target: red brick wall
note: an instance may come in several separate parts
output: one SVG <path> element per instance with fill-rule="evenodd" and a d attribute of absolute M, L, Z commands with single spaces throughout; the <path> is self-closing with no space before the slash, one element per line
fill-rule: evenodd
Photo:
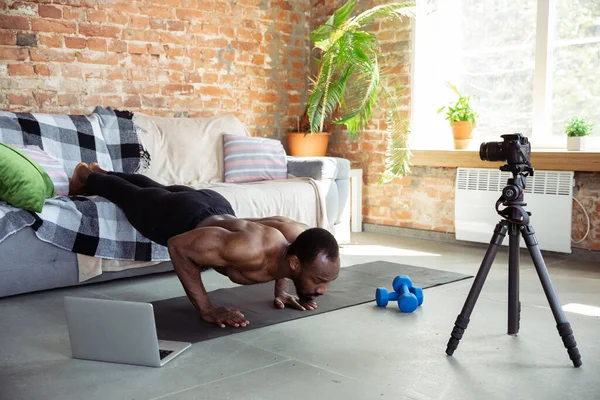
<path fill-rule="evenodd" d="M 245 122 L 254 135 L 279 136 L 287 126 L 293 126 L 306 96 L 308 64 L 308 37 L 310 5 L 302 1 L 280 0 L 35 0 L 0 0 L 0 110 L 23 111 L 87 113 L 99 104 L 157 115 L 194 116 L 231 112 Z"/>

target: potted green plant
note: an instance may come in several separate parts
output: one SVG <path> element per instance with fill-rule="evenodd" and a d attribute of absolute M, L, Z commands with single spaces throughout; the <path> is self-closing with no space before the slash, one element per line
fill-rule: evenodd
<path fill-rule="evenodd" d="M 591 133 L 594 124 L 588 122 L 586 118 L 582 117 L 574 116 L 566 123 L 565 128 L 565 132 L 567 136 L 567 151 L 581 151 L 585 150 L 586 144 L 586 139 Z"/>
<path fill-rule="evenodd" d="M 449 121 L 452 129 L 454 140 L 454 145 L 455 149 L 464 149 L 468 147 L 473 137 L 472 132 L 476 125 L 477 113 L 472 110 L 471 105 L 471 96 L 464 96 L 452 83 L 446 83 L 450 88 L 459 97 L 454 104 L 441 107 L 437 112 L 440 113 L 446 110 L 446 117 L 445 119 Z"/>
<path fill-rule="evenodd" d="M 351 139 L 367 126 L 373 117 L 373 110 L 382 100 L 388 112 L 388 134 L 404 144 L 405 151 L 401 153 L 400 162 L 403 168 L 407 163 L 408 152 L 406 148 L 407 134 L 403 124 L 404 118 L 397 105 L 399 99 L 394 80 L 395 74 L 386 72 L 380 65 L 380 48 L 377 35 L 367 29 L 375 22 L 392 18 L 413 17 L 415 1 L 392 3 L 371 8 L 353 17 L 357 0 L 349 0 L 332 14 L 326 22 L 312 31 L 310 38 L 318 52 L 316 60 L 316 73 L 312 80 L 306 109 L 296 132 L 288 132 L 288 144 L 291 155 L 325 155 L 330 133 L 325 131 L 326 123 L 345 125 Z M 304 143 L 317 142 L 318 151 L 304 150 Z"/>

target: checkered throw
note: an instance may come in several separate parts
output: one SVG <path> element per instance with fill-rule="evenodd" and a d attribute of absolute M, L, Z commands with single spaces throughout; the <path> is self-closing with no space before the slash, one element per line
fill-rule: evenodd
<path fill-rule="evenodd" d="M 32 226 L 36 222 L 36 218 L 30 213 L 19 208 L 12 207 L 4 202 L 0 201 L 0 242 L 12 234 L 28 226 Z"/>
<path fill-rule="evenodd" d="M 150 241 L 133 228 L 120 208 L 105 198 L 98 196 L 60 196 L 47 200 L 39 216 L 43 222 L 36 232 L 37 238 L 69 251 L 109 259 L 143 261 L 165 261 L 170 259 L 167 248 Z"/>
<path fill-rule="evenodd" d="M 36 145 L 62 162 L 67 176 L 71 177 L 78 162 L 98 162 L 102 168 L 118 172 L 135 173 L 146 167 L 149 159 L 140 142 L 130 113 L 101 107 L 97 107 L 91 115 L 60 115 L 0 112 L 0 141 L 7 144 Z M 142 261 L 158 261 L 169 260 L 168 250 L 144 237 L 131 226 L 124 214 L 116 205 L 99 196 L 58 196 L 46 200 L 42 212 L 38 214 L 15 208 L 0 201 L 0 241 L 26 226 L 33 226 L 39 239 L 69 251 L 87 255 L 110 259 Z"/>

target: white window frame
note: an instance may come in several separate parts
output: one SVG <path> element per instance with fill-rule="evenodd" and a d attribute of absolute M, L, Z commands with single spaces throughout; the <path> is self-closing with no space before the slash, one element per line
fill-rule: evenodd
<path fill-rule="evenodd" d="M 536 34 L 534 76 L 533 90 L 532 135 L 532 145 L 536 142 L 538 138 L 545 142 L 549 142 L 548 134 L 552 135 L 551 129 L 552 125 L 551 117 L 552 93 L 551 86 L 552 52 L 550 46 L 554 39 L 554 33 L 553 24 L 550 24 L 555 14 L 555 0 L 537 0 Z"/>
<path fill-rule="evenodd" d="M 556 0 L 538 0 L 537 4 L 534 70 L 532 116 L 532 130 L 530 136 L 532 148 L 545 149 L 566 149 L 566 137 L 553 135 L 552 128 L 552 99 L 553 47 L 557 45 L 555 41 L 555 26 Z M 430 10 L 427 5 L 428 0 L 417 0 L 417 17 L 413 20 L 412 33 L 411 79 L 413 83 L 411 87 L 411 105 L 412 135 L 418 135 L 424 129 L 418 125 L 417 109 L 414 105 L 418 103 L 419 89 L 419 83 L 424 77 L 415 75 L 419 64 L 419 50 L 417 46 L 417 40 L 419 21 L 419 16 L 426 10 Z M 423 145 L 419 143 L 416 147 L 426 149 L 430 146 L 435 149 L 436 143 Z M 589 138 L 596 142 L 600 142 L 600 138 Z M 491 138 L 486 136 L 483 141 Z M 491 140 L 501 140 L 500 137 Z"/>

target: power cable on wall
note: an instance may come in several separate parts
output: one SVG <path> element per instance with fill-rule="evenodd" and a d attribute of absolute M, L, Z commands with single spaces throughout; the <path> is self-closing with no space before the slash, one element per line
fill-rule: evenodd
<path fill-rule="evenodd" d="M 583 206 L 580 202 L 580 201 L 573 197 L 573 201 L 574 199 L 579 205 L 583 211 L 586 217 L 587 223 L 587 230 L 583 238 L 577 241 L 575 240 L 571 237 L 572 241 L 572 242 L 577 244 L 582 242 L 585 240 L 589 233 L 591 224 L 589 216 L 587 212 Z"/>

